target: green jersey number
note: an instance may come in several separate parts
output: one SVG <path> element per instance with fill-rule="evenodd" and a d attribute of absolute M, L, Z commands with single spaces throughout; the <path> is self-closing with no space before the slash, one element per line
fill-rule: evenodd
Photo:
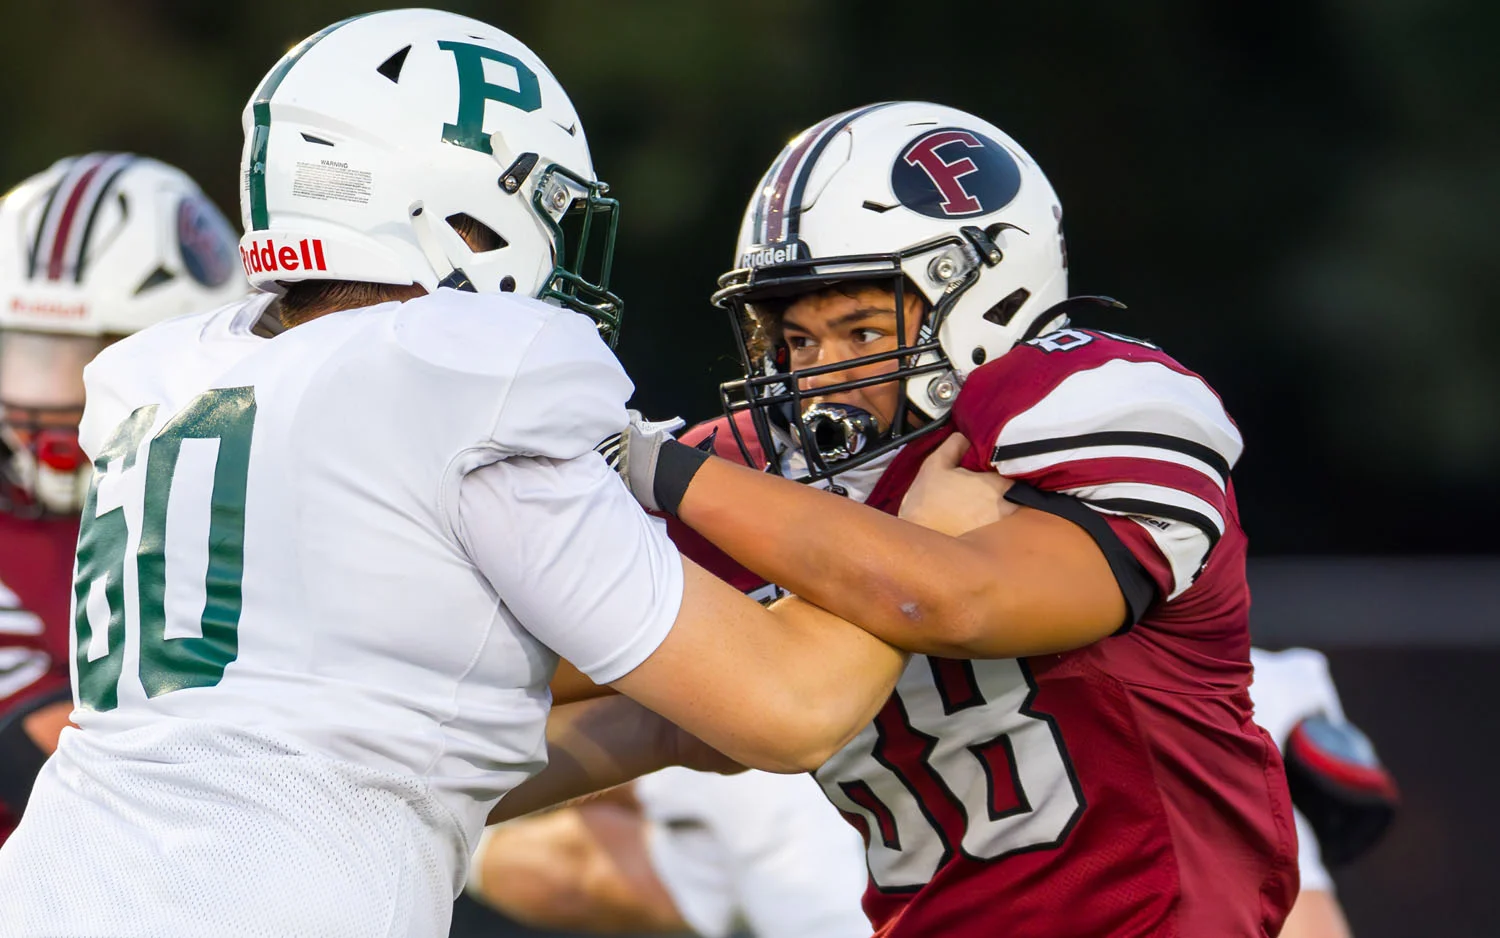
<path fill-rule="evenodd" d="M 196 398 L 152 438 L 144 453 L 144 502 L 135 563 L 140 631 L 139 676 L 148 698 L 185 688 L 212 686 L 221 681 L 226 665 L 237 657 L 243 574 L 245 507 L 249 455 L 256 411 L 253 387 L 209 390 Z M 83 509 L 74 586 L 79 698 L 83 707 L 104 712 L 116 708 L 123 660 L 126 616 L 124 589 L 129 531 L 119 495 L 121 476 L 137 469 L 137 454 L 157 415 L 157 404 L 138 408 L 119 425 L 94 462 L 94 477 Z M 166 546 L 168 511 L 184 440 L 217 442 L 212 476 L 200 636 L 166 636 Z"/>

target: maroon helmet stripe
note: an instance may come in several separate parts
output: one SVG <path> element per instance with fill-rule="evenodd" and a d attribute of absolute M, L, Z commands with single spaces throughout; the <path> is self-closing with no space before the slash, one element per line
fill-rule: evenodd
<path fill-rule="evenodd" d="M 755 231 L 757 244 L 767 244 L 796 239 L 798 226 L 795 220 L 800 209 L 800 201 L 816 163 L 831 139 L 858 117 L 890 105 L 895 102 L 881 102 L 832 115 L 809 129 L 792 148 L 784 151 L 763 182 L 757 208 Z"/>
<path fill-rule="evenodd" d="M 809 130 L 785 156 L 779 171 L 774 173 L 774 178 L 769 178 L 761 197 L 767 201 L 758 243 L 766 244 L 781 240 L 784 235 L 787 200 L 798 169 L 804 156 L 825 131 L 843 115 L 834 115 L 824 120 Z"/>
<path fill-rule="evenodd" d="M 92 180 L 103 164 L 103 160 L 96 160 L 78 179 L 65 200 L 52 241 L 47 273 L 48 280 L 59 280 L 62 275 L 68 237 L 80 203 Z"/>

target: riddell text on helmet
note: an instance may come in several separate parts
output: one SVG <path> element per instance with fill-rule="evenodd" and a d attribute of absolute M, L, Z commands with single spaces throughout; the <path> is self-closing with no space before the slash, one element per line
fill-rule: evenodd
<path fill-rule="evenodd" d="M 286 244 L 278 246 L 274 240 L 268 238 L 264 246 L 254 240 L 249 247 L 240 246 L 243 267 L 247 276 L 256 273 L 279 271 L 314 270 L 327 271 L 321 239 L 302 239 L 297 246 Z"/>

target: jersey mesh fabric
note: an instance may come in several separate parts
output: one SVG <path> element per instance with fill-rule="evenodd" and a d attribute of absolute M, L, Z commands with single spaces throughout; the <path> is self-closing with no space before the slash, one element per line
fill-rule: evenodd
<path fill-rule="evenodd" d="M 56 756 L 46 764 L 31 808 L 0 857 L 0 936 L 202 936 L 206 938 L 362 938 L 445 935 L 463 857 L 435 846 L 453 842 L 454 820 L 417 780 L 312 756 L 283 741 L 224 726 L 151 726 L 100 739 L 69 729 Z M 87 858 L 108 847 L 106 862 L 88 863 Z"/>

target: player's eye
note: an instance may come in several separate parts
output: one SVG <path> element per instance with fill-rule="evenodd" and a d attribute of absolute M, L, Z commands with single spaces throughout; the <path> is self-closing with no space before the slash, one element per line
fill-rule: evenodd
<path fill-rule="evenodd" d="M 865 344 L 878 341 L 886 336 L 885 332 L 875 328 L 863 327 L 854 330 L 852 334 L 853 340 L 857 343 Z"/>
<path fill-rule="evenodd" d="M 793 352 L 804 350 L 812 347 L 813 341 L 810 336 L 793 334 L 787 334 L 785 339 L 788 346 Z"/>

